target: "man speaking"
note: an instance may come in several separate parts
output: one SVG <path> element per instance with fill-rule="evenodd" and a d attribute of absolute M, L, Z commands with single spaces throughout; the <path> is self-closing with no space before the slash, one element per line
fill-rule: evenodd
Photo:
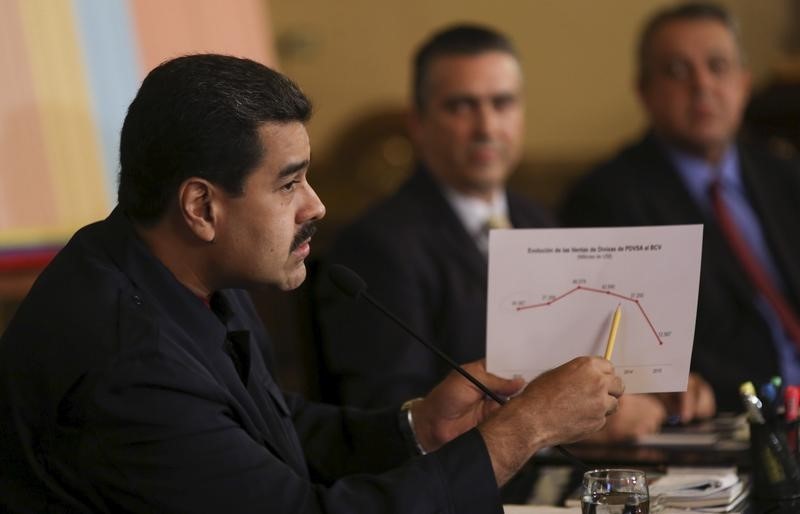
<path fill-rule="evenodd" d="M 608 361 L 581 357 L 541 376 L 499 409 L 465 379 L 452 374 L 411 407 L 368 412 L 311 404 L 278 390 L 267 359 L 269 342 L 246 291 L 272 285 L 288 291 L 302 283 L 314 225 L 325 209 L 307 180 L 310 150 L 305 124 L 311 114 L 308 100 L 290 80 L 254 61 L 216 55 L 194 55 L 168 61 L 149 73 L 130 107 L 122 131 L 118 205 L 107 219 L 80 229 L 39 278 L 0 340 L 0 510 L 15 512 L 404 512 L 502 512 L 498 490 L 539 448 L 578 439 L 602 427 L 624 389 Z M 500 396 L 517 393 L 522 384 L 488 375 L 477 362 L 467 368 Z"/>

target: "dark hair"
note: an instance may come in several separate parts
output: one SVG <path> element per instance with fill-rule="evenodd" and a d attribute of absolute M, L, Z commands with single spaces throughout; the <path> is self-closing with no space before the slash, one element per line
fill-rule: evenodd
<path fill-rule="evenodd" d="M 675 21 L 685 21 L 706 20 L 717 21 L 730 31 L 733 36 L 741 59 L 743 57 L 741 49 L 738 24 L 731 14 L 721 6 L 712 3 L 702 2 L 691 2 L 669 7 L 659 11 L 649 19 L 640 36 L 637 51 L 638 70 L 640 83 L 646 80 L 649 69 L 648 56 L 654 35 L 659 30 L 665 25 Z"/>
<path fill-rule="evenodd" d="M 486 52 L 493 51 L 505 52 L 518 59 L 517 53 L 510 39 L 491 28 L 479 25 L 465 24 L 460 24 L 448 27 L 436 33 L 421 46 L 417 51 L 414 58 L 413 79 L 413 97 L 416 108 L 420 110 L 424 109 L 429 67 L 436 58 L 443 56 L 462 55 L 475 55 Z"/>
<path fill-rule="evenodd" d="M 257 129 L 265 122 L 308 121 L 311 113 L 311 103 L 291 80 L 255 61 L 228 56 L 210 54 L 187 55 L 164 62 L 148 74 L 128 110 L 121 132 L 118 201 L 121 208 L 133 219 L 145 225 L 154 223 L 165 213 L 180 184 L 191 176 L 201 177 L 219 185 L 232 195 L 242 195 L 244 180 L 264 156 Z"/>

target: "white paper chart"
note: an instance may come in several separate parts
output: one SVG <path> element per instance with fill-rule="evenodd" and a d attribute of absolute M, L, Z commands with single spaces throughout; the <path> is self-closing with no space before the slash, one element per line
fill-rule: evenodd
<path fill-rule="evenodd" d="M 490 235 L 487 342 L 487 366 L 490 372 L 507 377 L 518 375 L 529 380 L 580 355 L 603 356 L 614 311 L 619 305 L 621 316 L 612 358 L 617 374 L 624 379 L 627 393 L 683 391 L 687 384 L 695 325 L 702 246 L 702 225 L 572 229 L 525 229 L 493 230 Z"/>

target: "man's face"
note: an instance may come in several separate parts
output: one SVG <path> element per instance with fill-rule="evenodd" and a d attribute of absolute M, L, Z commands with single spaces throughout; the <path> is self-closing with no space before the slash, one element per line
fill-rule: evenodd
<path fill-rule="evenodd" d="M 725 148 L 736 135 L 749 91 L 750 76 L 743 66 L 734 36 L 722 23 L 714 20 L 680 20 L 669 22 L 654 33 L 646 58 L 649 67 L 640 85 L 640 95 L 655 132 L 672 144 L 713 162 L 719 159 Z"/>
<path fill-rule="evenodd" d="M 481 197 L 490 197 L 495 190 L 502 187 L 513 168 L 520 161 L 524 120 L 523 104 L 521 96 L 522 79 L 519 64 L 511 54 L 498 51 L 489 51 L 480 54 L 463 56 L 459 55 L 437 57 L 430 63 L 423 93 L 425 102 L 421 112 L 415 112 L 412 118 L 412 136 L 423 161 L 440 180 L 463 193 Z"/>
<path fill-rule="evenodd" d="M 263 125 L 259 130 L 264 155 L 261 162 L 245 181 L 243 195 L 237 197 L 223 194 L 222 204 L 215 242 L 221 254 L 217 260 L 224 283 L 246 288 L 268 284 L 275 285 L 284 290 L 294 289 L 302 283 L 306 275 L 304 260 L 310 252 L 310 223 L 323 217 L 326 209 L 306 179 L 310 155 L 309 137 L 304 126 L 301 122 L 274 123 L 270 122 Z"/>

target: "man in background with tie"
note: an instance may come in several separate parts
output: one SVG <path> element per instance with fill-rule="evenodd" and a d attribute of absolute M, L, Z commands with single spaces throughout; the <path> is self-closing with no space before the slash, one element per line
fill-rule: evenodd
<path fill-rule="evenodd" d="M 505 190 L 506 181 L 521 159 L 524 126 L 523 77 L 516 51 L 507 37 L 483 26 L 457 25 L 436 33 L 418 49 L 413 65 L 413 106 L 408 120 L 419 163 L 411 176 L 395 193 L 372 208 L 342 232 L 328 256 L 328 262 L 346 264 L 364 277 L 371 293 L 457 362 L 468 362 L 485 356 L 488 231 L 491 227 L 540 227 L 549 225 L 547 215 L 532 202 Z M 324 362 L 334 386 L 328 399 L 351 405 L 375 407 L 422 394 L 449 371 L 434 355 L 385 318 L 335 291 L 322 273 L 320 284 L 319 310 L 324 346 Z"/>
<path fill-rule="evenodd" d="M 524 128 L 523 80 L 519 60 L 510 40 L 496 31 L 482 26 L 456 25 L 434 34 L 416 53 L 413 72 L 413 103 L 408 126 L 417 152 L 418 166 L 410 178 L 390 197 L 377 204 L 341 233 L 327 257 L 327 262 L 347 265 L 363 276 L 371 293 L 408 323 L 418 333 L 462 364 L 485 356 L 488 233 L 491 228 L 530 228 L 551 226 L 548 215 L 532 201 L 506 190 L 506 181 L 521 159 Z M 322 357 L 329 385 L 324 392 L 328 401 L 364 407 L 378 407 L 422 394 L 447 374 L 448 368 L 430 352 L 385 317 L 339 293 L 329 282 L 323 267 L 317 289 L 317 309 L 321 330 Z M 618 441 L 658 431 L 667 414 L 664 402 L 646 394 L 622 398 L 620 411 L 609 419 L 607 428 L 594 436 L 599 441 Z M 524 501 L 529 493 L 530 479 L 521 478 L 505 492 L 509 501 Z M 679 396 L 667 395 L 662 400 L 678 403 Z M 696 415 L 693 402 L 686 420 Z"/>
<path fill-rule="evenodd" d="M 371 294 L 399 316 L 418 333 L 461 364 L 486 356 L 486 302 L 488 271 L 488 233 L 491 228 L 529 228 L 550 226 L 549 216 L 532 201 L 506 190 L 506 181 L 521 159 L 524 128 L 523 80 L 519 60 L 510 39 L 492 29 L 473 25 L 456 25 L 434 34 L 416 53 L 413 72 L 413 104 L 409 118 L 409 128 L 419 163 L 410 178 L 392 195 L 372 208 L 339 235 L 326 260 L 351 267 L 364 278 Z M 337 291 L 328 281 L 324 266 L 317 286 L 317 311 L 321 329 L 322 357 L 329 383 L 326 400 L 363 407 L 379 407 L 423 394 L 448 373 L 449 368 L 389 319 Z M 667 414 L 661 402 L 645 395 L 621 400 L 622 409 L 608 420 L 607 429 L 594 436 L 601 440 L 617 440 L 657 431 Z M 535 470 L 529 469 L 505 489 L 503 498 L 514 503 L 528 500 Z"/>
<path fill-rule="evenodd" d="M 640 140 L 588 174 L 568 196 L 562 210 L 562 222 L 572 226 L 624 226 L 704 223 L 703 257 L 692 369 L 711 384 L 721 410 L 739 410 L 738 385 L 745 380 L 764 382 L 774 375 L 782 375 L 786 383 L 800 383 L 799 330 L 800 280 L 800 173 L 796 167 L 738 141 L 736 137 L 750 89 L 750 74 L 746 69 L 735 22 L 725 10 L 712 4 L 691 3 L 659 11 L 645 27 L 638 48 L 638 92 L 650 122 L 650 131 Z"/>
<path fill-rule="evenodd" d="M 549 226 L 547 215 L 531 201 L 506 191 L 505 182 L 521 159 L 524 128 L 523 76 L 516 50 L 507 37 L 485 26 L 457 25 L 440 30 L 419 47 L 413 62 L 412 97 L 408 126 L 417 156 L 417 167 L 396 192 L 372 208 L 341 233 L 328 256 L 328 262 L 348 265 L 364 278 L 371 293 L 427 339 L 460 364 L 485 357 L 488 231 L 492 228 Z M 450 371 L 437 357 L 386 318 L 337 292 L 328 281 L 323 267 L 318 290 L 318 314 L 328 401 L 363 407 L 379 407 L 421 395 Z M 520 477 L 504 491 L 505 501 L 522 502 L 528 498 L 533 478 Z"/>

